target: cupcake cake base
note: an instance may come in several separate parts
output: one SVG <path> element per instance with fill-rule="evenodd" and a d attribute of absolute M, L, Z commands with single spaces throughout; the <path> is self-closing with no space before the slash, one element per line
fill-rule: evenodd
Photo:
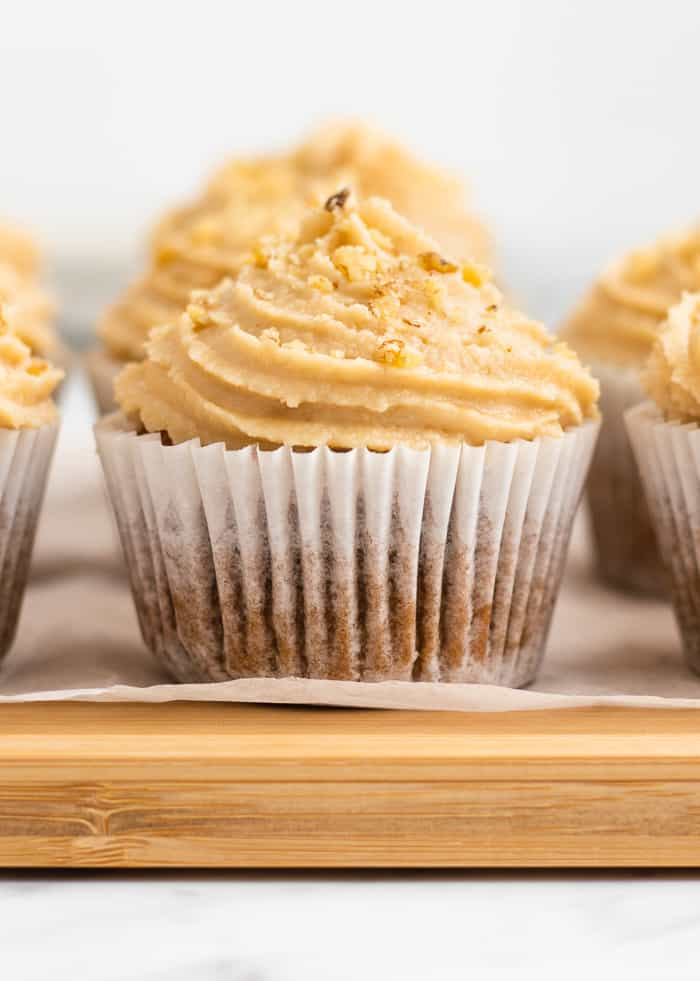
<path fill-rule="evenodd" d="M 214 681 L 246 677 L 301 677 L 372 681 L 401 680 L 487 683 L 520 686 L 533 681 L 543 653 L 574 517 L 599 425 L 589 422 L 557 438 L 416 450 L 398 446 L 389 452 L 278 449 L 264 452 L 253 446 L 227 451 L 221 443 L 202 447 L 197 440 L 165 446 L 159 435 L 138 435 L 122 416 L 111 416 L 97 424 L 96 436 L 128 566 L 141 628 L 146 643 L 181 681 Z"/>

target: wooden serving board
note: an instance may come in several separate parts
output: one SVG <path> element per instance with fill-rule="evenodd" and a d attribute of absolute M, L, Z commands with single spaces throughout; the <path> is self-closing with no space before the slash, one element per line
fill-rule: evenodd
<path fill-rule="evenodd" d="M 0 706 L 0 864 L 6 866 L 189 867 L 392 867 L 700 866 L 700 711 L 597 709 L 476 714 L 297 708 L 204 703 L 132 704 L 35 703 Z"/>

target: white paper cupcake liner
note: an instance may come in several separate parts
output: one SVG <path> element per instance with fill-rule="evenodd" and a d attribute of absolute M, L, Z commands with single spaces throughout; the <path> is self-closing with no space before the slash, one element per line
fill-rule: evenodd
<path fill-rule="evenodd" d="M 203 447 L 196 441 L 164 446 L 159 435 L 138 435 L 116 414 L 96 425 L 97 442 L 125 553 L 141 627 L 147 644 L 181 681 L 200 681 L 247 677 L 300 677 L 372 681 L 411 680 L 524 685 L 533 679 L 542 656 L 572 524 L 598 430 L 598 423 L 588 423 L 559 438 L 472 447 L 466 445 L 417 451 L 399 446 L 385 454 L 366 450 L 260 451 L 254 447 L 229 452 L 220 444 Z"/>
<path fill-rule="evenodd" d="M 47 425 L 34 429 L 14 430 L 0 429 L 0 659 L 7 652 L 13 641 L 26 584 L 37 524 L 45 490 L 47 477 L 58 431 L 58 425 Z"/>
<path fill-rule="evenodd" d="M 90 382 L 99 414 L 104 415 L 115 411 L 117 407 L 114 395 L 114 381 L 117 375 L 123 367 L 125 363 L 111 356 L 104 350 L 100 348 L 95 348 L 84 355 L 84 366 Z"/>
<path fill-rule="evenodd" d="M 666 595 L 665 574 L 634 456 L 624 422 L 624 412 L 642 402 L 645 397 L 637 372 L 595 362 L 590 368 L 601 384 L 600 408 L 602 415 L 600 436 L 594 453 L 586 488 L 586 499 L 590 515 L 598 571 L 602 579 L 618 588 L 660 596 Z"/>
<path fill-rule="evenodd" d="M 683 641 L 687 661 L 696 671 L 700 671 L 700 430 L 696 424 L 683 425 L 678 422 L 666 422 L 657 407 L 649 401 L 627 411 L 626 422 L 656 533 L 660 551 L 668 573 L 672 598 Z"/>

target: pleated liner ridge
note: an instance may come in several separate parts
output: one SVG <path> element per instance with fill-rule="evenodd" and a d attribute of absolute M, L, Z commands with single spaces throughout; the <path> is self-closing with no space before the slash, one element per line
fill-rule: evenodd
<path fill-rule="evenodd" d="M 254 676 L 365 680 L 403 680 L 524 684 L 534 677 L 544 648 L 573 519 L 597 433 L 598 423 L 588 423 L 558 438 L 481 446 L 444 446 L 419 451 L 398 447 L 384 454 L 366 450 L 260 451 L 254 446 L 229 452 L 220 444 L 203 447 L 196 441 L 164 446 L 159 435 L 138 435 L 116 414 L 96 425 L 97 442 L 123 545 L 144 640 L 181 681 L 212 681 Z"/>
<path fill-rule="evenodd" d="M 667 594 L 663 565 L 658 549 L 636 462 L 625 425 L 624 412 L 642 401 L 644 396 L 638 372 L 594 362 L 591 369 L 601 385 L 600 407 L 604 419 L 593 456 L 586 488 L 586 498 L 590 510 L 599 572 L 605 580 L 621 588 L 659 596 Z"/>
<path fill-rule="evenodd" d="M 686 660 L 694 670 L 700 671 L 700 430 L 697 425 L 664 421 L 660 411 L 649 401 L 627 412 L 625 419 L 639 468 L 660 551 L 668 574 L 676 617 L 680 628 Z"/>
<path fill-rule="evenodd" d="M 38 519 L 44 495 L 48 472 L 58 432 L 58 425 L 47 425 L 34 429 L 14 430 L 0 429 L 0 658 L 6 654 L 13 641 L 26 585 Z"/>

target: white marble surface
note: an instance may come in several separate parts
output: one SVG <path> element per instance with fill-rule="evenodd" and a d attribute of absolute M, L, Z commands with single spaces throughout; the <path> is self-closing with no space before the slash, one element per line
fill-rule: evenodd
<path fill-rule="evenodd" d="M 547 874 L 396 873 L 280 874 L 267 873 L 7 875 L 0 877 L 0 944 L 3 972 L 8 981 L 129 981 L 268 981 L 354 981 L 473 978 L 479 981 L 516 977 L 544 981 L 635 977 L 636 981 L 669 981 L 698 978 L 697 941 L 700 924 L 697 878 L 690 874 L 598 874 L 582 876 Z"/>

